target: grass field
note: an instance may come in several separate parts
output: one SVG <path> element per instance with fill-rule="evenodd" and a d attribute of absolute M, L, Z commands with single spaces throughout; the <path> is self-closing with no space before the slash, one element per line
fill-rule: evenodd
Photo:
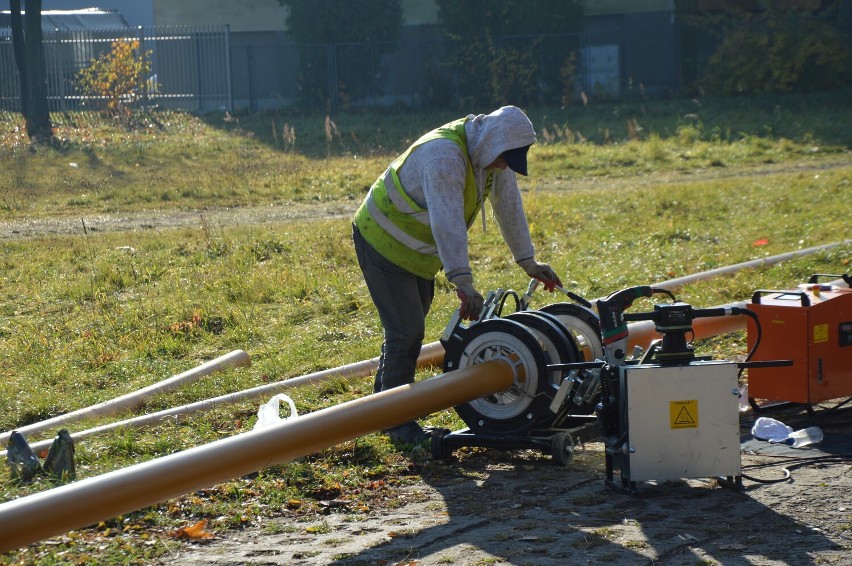
<path fill-rule="evenodd" d="M 330 204 L 353 210 L 386 164 L 420 133 L 456 115 L 358 115 L 338 117 L 283 115 L 197 117 L 176 112 L 140 115 L 145 127 L 128 130 L 92 114 L 54 116 L 61 147 L 33 149 L 24 144 L 17 115 L 0 115 L 0 221 L 63 217 L 83 220 L 79 233 L 0 239 L 0 429 L 7 431 L 131 392 L 238 348 L 250 353 L 252 367 L 218 373 L 172 393 L 155 396 L 136 412 L 142 414 L 373 357 L 380 351 L 381 330 L 349 244 L 349 220 L 322 216 Z M 776 265 L 688 286 L 677 297 L 700 308 L 748 298 L 756 288 L 791 288 L 814 273 L 848 273 L 852 252 L 849 223 L 852 213 L 852 125 L 846 96 L 771 100 L 677 101 L 529 111 L 541 140 L 530 153 L 530 177 L 522 180 L 523 196 L 539 258 L 555 266 L 567 288 L 591 299 L 631 285 L 646 284 L 794 250 L 847 240 L 845 245 Z M 99 564 L 145 563 L 183 543 L 168 534 L 205 518 L 211 532 L 261 523 L 286 509 L 312 511 L 331 493 L 357 501 L 364 513 L 373 505 L 367 484 L 416 480 L 419 470 L 377 433 L 313 455 L 99 524 L 0 558 L 6 564 L 84 564 L 97 549 Z M 76 447 L 78 478 L 89 477 L 252 429 L 258 402 L 223 405 L 199 416 L 91 437 Z M 478 289 L 523 289 L 527 285 L 491 221 L 485 234 L 478 223 L 471 231 L 471 251 Z M 156 215 L 199 210 L 199 222 L 166 230 L 100 233 L 82 230 L 86 218 L 143 212 Z M 334 381 L 290 392 L 303 414 L 370 393 L 372 380 Z M 298 206 L 314 207 L 311 220 L 274 223 L 205 222 L 203 211 Z M 458 301 L 441 275 L 426 340 L 436 341 Z M 703 341 L 698 349 L 722 358 L 743 357 L 746 337 L 740 333 Z M 51 488 L 54 482 L 44 477 L 24 486 L 12 481 L 5 466 L 0 473 L 0 502 Z M 429 416 L 427 423 L 457 429 L 461 423 L 451 410 Z M 72 433 L 116 419 L 75 423 Z M 541 294 L 534 306 L 561 300 Z M 435 368 L 420 372 L 419 379 L 441 372 Z"/>

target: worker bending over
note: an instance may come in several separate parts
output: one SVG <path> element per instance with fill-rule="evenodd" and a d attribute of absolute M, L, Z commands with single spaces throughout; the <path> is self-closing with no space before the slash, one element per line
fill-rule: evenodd
<path fill-rule="evenodd" d="M 384 330 L 384 340 L 374 386 L 376 392 L 412 383 L 425 331 L 425 320 L 433 300 L 435 276 L 442 268 L 461 301 L 459 310 L 462 320 L 477 320 L 483 307 L 483 298 L 474 285 L 468 250 L 468 233 L 485 201 L 489 199 L 502 235 L 515 261 L 529 276 L 542 281 L 550 292 L 562 283 L 550 265 L 537 262 L 515 174 L 527 175 L 527 151 L 536 140 L 533 124 L 521 110 L 507 105 L 487 115 L 469 115 L 426 133 L 397 158 L 375 182 L 354 217 L 353 238 L 358 261 Z M 386 430 L 395 443 L 419 443 L 430 436 L 415 420 Z"/>

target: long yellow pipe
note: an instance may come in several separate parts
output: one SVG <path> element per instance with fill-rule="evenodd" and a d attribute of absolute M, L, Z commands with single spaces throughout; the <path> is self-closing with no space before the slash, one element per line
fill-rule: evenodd
<path fill-rule="evenodd" d="M 396 388 L 287 420 L 267 428 L 241 434 L 205 445 L 21 498 L 0 505 L 0 552 L 10 551 L 47 538 L 90 525 L 296 458 L 317 452 L 331 446 L 509 388 L 515 378 L 512 367 L 507 361 L 496 359 L 408 385 Z"/>

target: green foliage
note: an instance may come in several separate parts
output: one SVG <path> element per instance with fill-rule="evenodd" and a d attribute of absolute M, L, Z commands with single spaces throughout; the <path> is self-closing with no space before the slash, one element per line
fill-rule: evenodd
<path fill-rule="evenodd" d="M 401 0 L 360 0 L 356 3 L 349 0 L 279 0 L 279 3 L 288 8 L 287 25 L 288 33 L 302 44 L 361 42 L 372 41 L 377 42 L 397 40 L 402 22 L 402 13 Z"/>
<path fill-rule="evenodd" d="M 151 65 L 149 60 L 150 52 L 141 54 L 139 40 L 121 39 L 112 42 L 110 51 L 91 61 L 90 65 L 76 73 L 77 88 L 86 95 L 97 97 L 104 100 L 104 108 L 107 113 L 126 117 L 130 115 L 130 106 L 143 95 L 144 79 L 150 72 Z"/>
<path fill-rule="evenodd" d="M 852 59 L 847 44 L 835 25 L 809 12 L 772 8 L 771 4 L 767 9 L 758 13 L 735 11 L 716 17 L 721 23 L 724 34 L 720 45 L 709 61 L 707 71 L 698 84 L 706 93 L 723 95 L 792 92 L 816 92 L 834 89 L 849 83 L 852 70 Z"/>
<path fill-rule="evenodd" d="M 401 0 L 361 0 L 354 2 L 347 0 L 279 0 L 280 4 L 288 9 L 287 24 L 288 33 L 301 45 L 300 82 L 302 103 L 309 108 L 329 109 L 331 94 L 328 83 L 328 51 L 334 44 L 371 42 L 366 55 L 360 55 L 340 66 L 349 70 L 351 77 L 369 76 L 374 60 L 392 48 L 387 42 L 393 42 L 398 38 L 402 19 Z M 337 97 L 342 100 L 345 110 L 347 99 L 365 96 L 361 81 L 356 80 L 340 81 L 335 86 Z"/>
<path fill-rule="evenodd" d="M 573 64 L 579 44 L 578 32 L 582 29 L 583 2 L 579 0 L 471 0 L 463 2 L 452 0 L 437 0 L 439 21 L 446 34 L 453 42 L 450 64 L 458 81 L 459 100 L 460 106 L 491 107 L 509 103 L 523 105 L 535 102 L 558 103 L 573 96 Z M 538 90 L 544 91 L 545 101 L 537 98 Z"/>

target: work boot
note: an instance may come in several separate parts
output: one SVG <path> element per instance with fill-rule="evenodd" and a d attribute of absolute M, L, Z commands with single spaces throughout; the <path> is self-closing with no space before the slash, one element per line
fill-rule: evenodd
<path fill-rule="evenodd" d="M 10 436 L 7 448 L 7 462 L 9 466 L 12 479 L 27 483 L 31 481 L 42 469 L 38 459 L 23 435 L 17 431 L 13 431 Z"/>
<path fill-rule="evenodd" d="M 423 429 L 416 421 L 412 421 L 384 430 L 389 436 L 392 442 L 396 444 L 420 444 L 431 438 L 431 434 Z"/>

